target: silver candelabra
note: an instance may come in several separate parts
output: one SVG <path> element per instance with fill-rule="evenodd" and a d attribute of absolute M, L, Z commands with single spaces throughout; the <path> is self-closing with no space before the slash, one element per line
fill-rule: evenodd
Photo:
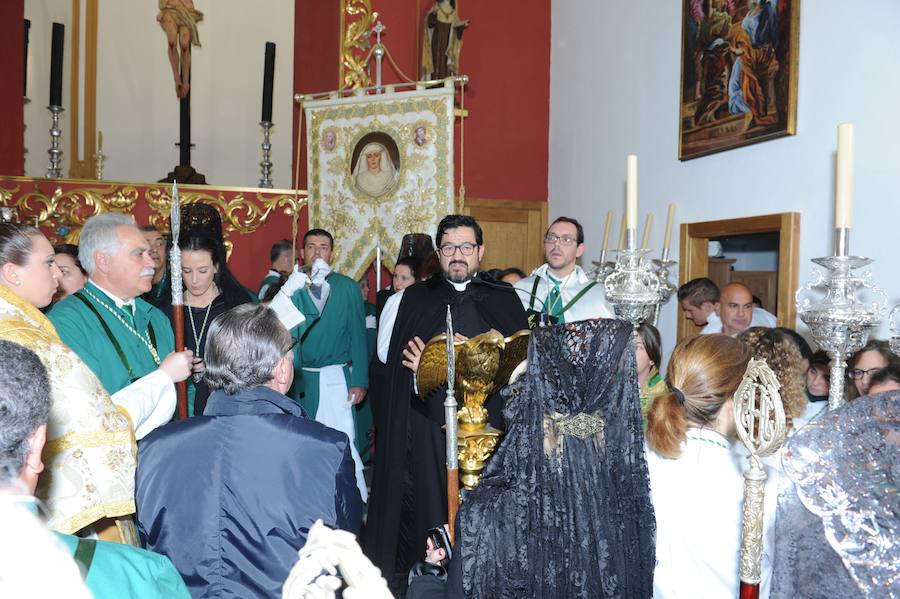
<path fill-rule="evenodd" d="M 612 270 L 601 280 L 605 287 L 606 298 L 612 305 L 618 318 L 631 322 L 635 328 L 646 321 L 655 322 L 660 305 L 668 300 L 675 288 L 668 280 L 668 269 L 673 263 L 668 261 L 665 251 L 662 260 L 649 260 L 646 256 L 651 250 L 636 248 L 636 229 L 628 229 L 626 249 L 617 251 L 617 259 L 611 267 L 607 267 L 602 257 L 597 276 L 599 282 L 604 268 Z"/>
<path fill-rule="evenodd" d="M 824 268 L 816 271 L 816 279 L 797 290 L 796 299 L 800 319 L 809 327 L 811 334 L 818 345 L 828 353 L 832 360 L 829 394 L 829 409 L 834 409 L 844 404 L 845 371 L 847 358 L 866 344 L 870 329 L 879 323 L 886 306 L 886 296 L 883 290 L 872 283 L 870 270 L 858 270 L 872 263 L 873 259 L 849 255 L 849 228 L 835 229 L 835 255 L 813 259 L 814 263 Z"/>
<path fill-rule="evenodd" d="M 264 157 L 260 163 L 262 177 L 260 180 L 259 187 L 264 188 L 273 188 L 271 176 L 271 172 L 273 164 L 270 158 L 271 152 L 270 133 L 273 123 L 268 121 L 262 121 L 258 124 L 263 128 L 262 157 Z"/>
<path fill-rule="evenodd" d="M 49 157 L 49 165 L 46 174 L 46 178 L 56 179 L 61 178 L 62 174 L 60 166 L 63 152 L 60 146 L 61 129 L 59 125 L 60 113 L 65 110 L 60 106 L 52 105 L 47 107 L 51 113 L 51 126 L 50 130 L 51 142 L 50 148 L 48 151 Z"/>
<path fill-rule="evenodd" d="M 897 318 L 900 317 L 900 304 L 897 304 L 892 310 L 890 314 L 890 327 L 892 334 L 890 342 L 890 348 L 894 354 L 900 356 L 900 323 L 897 322 Z"/>

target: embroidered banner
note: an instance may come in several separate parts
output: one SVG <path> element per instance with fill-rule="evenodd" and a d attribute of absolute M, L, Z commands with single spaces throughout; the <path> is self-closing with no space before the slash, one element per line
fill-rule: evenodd
<path fill-rule="evenodd" d="M 433 234 L 440 219 L 454 210 L 453 87 L 350 97 L 306 102 L 308 165 L 309 213 L 310 228 L 324 228 L 336 236 L 332 265 L 335 270 L 356 279 L 360 278 L 376 256 L 376 248 L 381 247 L 383 261 L 392 269 L 404 234 L 414 232 Z"/>

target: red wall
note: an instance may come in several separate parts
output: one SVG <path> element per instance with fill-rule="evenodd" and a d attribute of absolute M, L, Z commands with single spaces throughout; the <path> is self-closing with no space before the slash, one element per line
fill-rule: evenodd
<path fill-rule="evenodd" d="M 470 115 L 465 124 L 465 181 L 467 197 L 543 201 L 547 200 L 549 109 L 550 3 L 545 0 L 525 0 L 515 3 L 515 10 L 507 2 L 459 0 L 460 16 L 472 22 L 464 37 L 460 70 L 471 78 L 465 94 L 465 106 Z M 318 0 L 296 0 L 297 35 L 295 43 L 295 90 L 303 94 L 336 89 L 337 49 L 339 35 L 334 28 L 337 3 Z M 384 43 L 402 71 L 413 79 L 419 79 L 418 66 L 424 16 L 432 4 L 429 0 L 374 0 L 373 4 L 387 30 L 383 35 Z M 401 78 L 386 65 L 384 83 L 401 82 Z M 460 169 L 457 150 L 457 188 Z"/>
<path fill-rule="evenodd" d="M 0 68 L 0 119 L 0 174 L 20 176 L 24 174 L 24 111 L 22 82 L 24 75 L 24 0 L 3 0 L 0 4 Z M 40 95 L 39 90 L 27 90 L 34 102 Z"/>

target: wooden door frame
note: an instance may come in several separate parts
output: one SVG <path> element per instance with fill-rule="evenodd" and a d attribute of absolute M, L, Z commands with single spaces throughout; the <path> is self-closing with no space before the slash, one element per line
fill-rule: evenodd
<path fill-rule="evenodd" d="M 679 279 L 682 283 L 708 275 L 708 244 L 710 239 L 719 237 L 773 232 L 779 234 L 779 248 L 777 290 L 778 303 L 777 316 L 779 326 L 796 328 L 796 305 L 794 297 L 798 286 L 799 274 L 799 260 L 800 212 L 787 212 L 774 214 L 750 217 L 682 224 L 680 228 L 680 256 Z M 678 312 L 677 334 L 678 340 L 696 332 L 684 317 L 679 307 Z"/>

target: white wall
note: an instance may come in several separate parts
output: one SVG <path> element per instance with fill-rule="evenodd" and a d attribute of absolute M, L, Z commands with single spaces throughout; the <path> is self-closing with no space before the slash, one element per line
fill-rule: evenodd
<path fill-rule="evenodd" d="M 552 5 L 549 200 L 550 218 L 565 214 L 583 221 L 589 246 L 584 263 L 597 257 L 607 210 L 615 210 L 617 225 L 624 208 L 625 156 L 630 153 L 639 155 L 639 207 L 641 228 L 646 211 L 654 212 L 656 224 L 650 247 L 661 245 L 667 203 L 678 203 L 677 223 L 796 211 L 801 212 L 801 285 L 812 277 L 811 258 L 831 253 L 836 127 L 842 121 L 856 124 L 854 231 L 851 244 L 854 253 L 875 257 L 874 280 L 887 290 L 892 305 L 900 299 L 900 206 L 900 114 L 896 100 L 900 95 L 900 3 L 895 0 L 868 0 L 852 4 L 804 0 L 800 16 L 798 135 L 683 162 L 677 161 L 680 75 L 681 1 L 645 0 L 622 2 L 587 0 L 554 0 Z M 674 298 L 665 306 L 660 321 L 666 353 L 674 346 L 677 313 Z M 879 337 L 890 335 L 885 325 L 881 327 Z M 672 243 L 679 244 L 677 228 Z"/>
<path fill-rule="evenodd" d="M 65 25 L 65 47 L 70 48 L 74 33 L 72 29 L 72 7 L 70 2 L 47 0 L 28 0 L 25 4 L 25 18 L 31 21 L 27 63 L 27 97 L 31 100 L 24 108 L 25 136 L 25 172 L 30 176 L 41 177 L 45 176 L 49 161 L 48 150 L 50 143 L 49 131 L 52 119 L 48 110 L 52 28 L 53 21 Z M 69 138 L 71 111 L 66 109 L 61 115 L 60 124 L 63 135 L 61 142 L 63 154 L 61 163 L 64 175 L 68 172 L 70 163 Z M 70 109 L 70 54 L 67 50 L 64 54 L 62 93 L 62 101 L 65 108 Z"/>
<path fill-rule="evenodd" d="M 253 4 L 240 0 L 195 0 L 194 4 L 205 16 L 198 29 L 202 47 L 192 49 L 192 165 L 207 177 L 208 182 L 219 185 L 256 187 L 260 178 L 261 140 L 260 126 L 264 45 L 269 40 L 277 44 L 275 68 L 272 141 L 273 179 L 276 188 L 290 188 L 292 177 L 290 172 L 292 119 L 294 0 L 270 0 Z M 103 132 L 105 153 L 104 178 L 111 180 L 150 182 L 164 177 L 178 163 L 179 107 L 167 51 L 166 36 L 156 20 L 158 2 L 103 0 L 99 1 L 97 128 Z M 28 116 L 37 103 L 46 114 L 49 62 L 49 17 L 39 13 L 71 12 L 71 3 L 55 0 L 27 0 L 25 17 L 32 18 L 32 48 L 29 61 L 29 93 L 35 90 L 38 97 L 26 111 L 27 133 L 30 153 L 25 172 L 42 177 L 46 168 L 47 125 L 32 126 Z M 64 103 L 68 105 L 68 58 L 72 33 L 67 20 L 67 57 L 64 80 Z M 63 123 L 65 174 L 68 170 L 69 128 Z M 44 21 L 48 19 L 46 49 L 38 38 Z M 37 56 L 36 42 L 48 57 Z"/>

